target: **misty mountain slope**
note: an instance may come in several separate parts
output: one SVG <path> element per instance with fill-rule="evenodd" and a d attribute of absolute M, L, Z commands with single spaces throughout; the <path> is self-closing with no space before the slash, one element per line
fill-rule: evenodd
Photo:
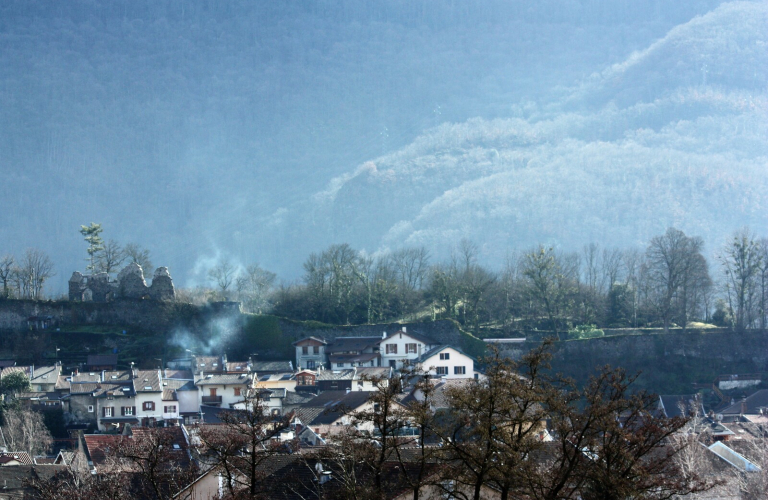
<path fill-rule="evenodd" d="M 336 179 L 312 200 L 313 208 L 302 207 L 297 212 L 311 213 L 312 224 L 331 241 L 344 241 L 369 250 L 422 244 L 443 256 L 463 236 L 479 243 L 486 258 L 496 262 L 509 250 L 543 242 L 573 249 L 593 240 L 608 245 L 640 245 L 672 225 L 704 237 L 711 246 L 718 246 L 732 231 L 747 224 L 759 229 L 768 226 L 768 103 L 765 74 L 768 3 L 735 2 L 675 28 L 649 48 L 591 78 L 562 103 L 534 110 L 528 118 L 486 120 L 476 119 L 432 129 L 401 150 L 369 161 L 351 173 Z M 697 80 L 703 63 L 709 70 L 707 82 Z M 689 60 L 695 52 L 700 63 Z"/>
<path fill-rule="evenodd" d="M 625 61 L 610 67 L 587 81 L 571 100 L 595 104 L 604 104 L 611 101 L 622 107 L 641 101 L 649 102 L 659 97 L 659 91 L 692 86 L 707 85 L 735 90 L 765 91 L 768 81 L 768 1 L 728 3 L 671 30 L 667 35 L 644 50 L 636 52 Z"/>

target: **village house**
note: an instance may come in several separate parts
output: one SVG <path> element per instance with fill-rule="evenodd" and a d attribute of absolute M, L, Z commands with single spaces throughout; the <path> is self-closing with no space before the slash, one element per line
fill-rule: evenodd
<path fill-rule="evenodd" d="M 316 337 L 309 337 L 293 343 L 296 350 L 296 366 L 298 370 L 306 369 L 310 370 L 314 370 L 319 368 L 327 363 L 325 349 L 328 343 L 324 340 Z"/>
<path fill-rule="evenodd" d="M 478 378 L 479 373 L 475 371 L 474 364 L 474 359 L 461 351 L 457 348 L 446 345 L 441 345 L 430 350 L 422 354 L 417 360 L 418 367 L 425 372 L 433 376 L 451 379 L 454 378 Z"/>
<path fill-rule="evenodd" d="M 263 374 L 256 372 L 258 373 L 257 382 L 257 387 L 268 389 L 281 389 L 289 391 L 295 391 L 299 380 L 293 373 L 287 372 L 270 373 L 262 375 Z M 303 374 L 305 371 L 299 373 Z"/>
<path fill-rule="evenodd" d="M 405 365 L 414 363 L 420 356 L 439 345 L 439 343 L 420 335 L 413 333 L 407 333 L 405 325 L 400 331 L 390 335 L 384 333 L 384 337 L 380 342 L 381 366 L 387 366 L 397 370 L 402 369 Z"/>
<path fill-rule="evenodd" d="M 142 426 L 153 426 L 164 421 L 163 412 L 163 389 L 161 381 L 161 373 L 159 369 L 153 370 L 134 370 L 133 387 L 136 395 L 135 400 L 137 411 L 137 416 Z"/>
<path fill-rule="evenodd" d="M 138 425 L 139 421 L 136 404 L 136 393 L 134 388 L 132 371 L 104 371 L 102 375 L 102 381 L 94 394 L 96 402 L 96 410 L 99 430 L 104 431 L 112 429 L 121 429 L 127 424 Z"/>
<path fill-rule="evenodd" d="M 254 378 L 252 374 L 203 373 L 196 375 L 195 384 L 199 389 L 199 405 L 215 406 L 225 408 L 235 407 L 236 404 L 242 403 L 248 390 L 254 387 Z"/>
<path fill-rule="evenodd" d="M 31 367 L 30 385 L 33 391 L 40 392 L 51 392 L 55 391 L 55 386 L 61 371 L 61 367 L 60 363 L 51 366 Z"/>

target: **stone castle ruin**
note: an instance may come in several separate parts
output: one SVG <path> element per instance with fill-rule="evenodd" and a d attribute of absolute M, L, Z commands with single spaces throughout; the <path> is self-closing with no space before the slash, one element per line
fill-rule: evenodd
<path fill-rule="evenodd" d="M 69 281 L 69 301 L 95 302 L 106 303 L 120 298 L 131 299 L 149 299 L 162 301 L 173 300 L 175 296 L 175 289 L 167 267 L 160 267 L 155 270 L 151 285 L 147 286 L 141 265 L 132 262 L 120 272 L 115 280 L 110 279 L 109 275 L 105 272 L 88 275 L 75 271 Z"/>

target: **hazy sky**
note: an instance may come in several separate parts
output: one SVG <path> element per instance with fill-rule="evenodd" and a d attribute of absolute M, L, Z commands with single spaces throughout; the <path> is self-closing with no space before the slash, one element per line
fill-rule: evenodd
<path fill-rule="evenodd" d="M 83 269 L 86 253 L 78 228 L 92 221 L 104 224 L 106 237 L 150 248 L 155 265 L 167 265 L 179 286 L 203 282 L 206 269 L 225 254 L 241 264 L 260 263 L 288 279 L 298 278 L 306 255 L 334 242 L 348 242 L 371 253 L 403 245 L 424 245 L 440 256 L 463 236 L 479 242 L 485 261 L 498 264 L 507 250 L 543 241 L 566 247 L 593 240 L 624 246 L 639 245 L 668 225 L 680 225 L 713 241 L 744 224 L 765 227 L 765 157 L 766 19 L 765 2 L 590 0 L 508 1 L 404 0 L 372 4 L 361 0 L 307 2 L 80 0 L 70 2 L 10 0 L 0 2 L 0 152 L 4 191 L 0 201 L 0 253 L 18 253 L 38 246 L 53 256 L 58 272 L 50 291 L 60 291 L 73 270 Z"/>

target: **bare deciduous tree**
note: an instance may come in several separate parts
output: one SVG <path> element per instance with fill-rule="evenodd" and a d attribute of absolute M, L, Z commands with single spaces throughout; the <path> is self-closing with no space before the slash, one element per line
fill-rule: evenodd
<path fill-rule="evenodd" d="M 103 246 L 100 251 L 96 254 L 95 261 L 95 268 L 97 272 L 105 272 L 109 274 L 117 272 L 127 257 L 125 251 L 121 245 L 114 240 L 110 239 L 103 243 Z M 149 269 L 142 269 L 146 272 L 149 272 Z"/>
<path fill-rule="evenodd" d="M 224 258 L 215 266 L 208 271 L 208 277 L 221 292 L 225 299 L 228 298 L 228 294 L 232 285 L 234 284 L 238 276 L 238 270 L 231 262 L 228 258 Z"/>
<path fill-rule="evenodd" d="M 10 294 L 12 278 L 12 274 L 14 267 L 15 259 L 13 255 L 5 255 L 0 258 L 0 281 L 2 281 L 2 294 L 0 298 L 9 298 Z"/>
<path fill-rule="evenodd" d="M 53 441 L 40 413 L 26 409 L 7 409 L 4 413 L 3 417 L 4 421 L 3 431 L 9 450 L 14 451 L 27 451 L 31 456 L 35 456 L 48 453 L 51 447 Z"/>
<path fill-rule="evenodd" d="M 236 278 L 235 285 L 238 293 L 245 305 L 247 310 L 254 313 L 260 314 L 268 308 L 269 304 L 269 296 L 273 288 L 276 278 L 275 274 L 262 268 L 258 265 L 250 265 L 245 270 L 244 274 Z"/>

